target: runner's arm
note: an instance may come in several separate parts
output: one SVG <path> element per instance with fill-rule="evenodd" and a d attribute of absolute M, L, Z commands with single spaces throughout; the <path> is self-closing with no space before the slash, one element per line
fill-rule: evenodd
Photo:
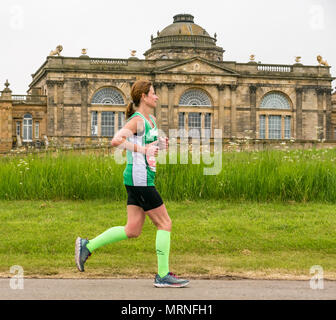
<path fill-rule="evenodd" d="M 157 144 L 157 141 L 154 142 L 145 146 L 140 146 L 131 142 L 127 141 L 127 138 L 134 134 L 138 131 L 140 131 L 144 130 L 143 126 L 143 122 L 141 118 L 139 117 L 135 117 L 128 122 L 127 122 L 123 128 L 116 133 L 111 142 L 112 147 L 117 147 L 129 150 L 129 151 L 142 153 L 145 154 L 147 153 L 148 149 Z"/>

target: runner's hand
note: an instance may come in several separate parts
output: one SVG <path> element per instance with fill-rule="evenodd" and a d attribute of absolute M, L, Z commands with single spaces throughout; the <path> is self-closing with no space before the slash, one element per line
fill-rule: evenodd
<path fill-rule="evenodd" d="M 145 154 L 149 156 L 157 156 L 158 154 L 159 147 L 157 146 L 158 142 L 159 141 L 155 141 L 149 144 L 145 147 Z"/>

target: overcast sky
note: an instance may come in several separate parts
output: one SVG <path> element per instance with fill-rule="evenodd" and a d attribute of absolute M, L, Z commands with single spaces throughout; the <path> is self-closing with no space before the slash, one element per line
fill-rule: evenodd
<path fill-rule="evenodd" d="M 31 76 L 44 62 L 49 53 L 60 43 L 63 47 L 62 56 L 77 57 L 81 55 L 81 48 L 87 48 L 89 57 L 112 58 L 130 58 L 130 50 L 137 50 L 137 58 L 144 59 L 143 53 L 150 48 L 150 37 L 173 22 L 173 15 L 181 13 L 189 13 L 194 15 L 194 22 L 204 28 L 212 36 L 217 32 L 217 45 L 225 49 L 224 60 L 247 63 L 251 54 L 256 54 L 256 61 L 274 64 L 293 64 L 296 56 L 301 56 L 303 65 L 317 65 L 316 56 L 320 54 L 332 66 L 331 73 L 336 78 L 336 0 L 234 0 L 208 1 L 188 0 L 168 0 L 164 1 L 150 0 L 145 1 L 131 0 L 118 1 L 104 0 L 59 0 L 55 1 L 45 0 L 7 0 L 1 4 L 0 19 L 1 38 L 0 43 L 0 90 L 4 89 L 4 83 L 8 78 L 13 94 L 25 94 L 31 81 Z"/>

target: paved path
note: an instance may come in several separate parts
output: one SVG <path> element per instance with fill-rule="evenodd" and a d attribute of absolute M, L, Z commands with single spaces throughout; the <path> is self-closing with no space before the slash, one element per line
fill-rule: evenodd
<path fill-rule="evenodd" d="M 93 300 L 208 300 L 262 300 L 266 299 L 270 300 L 323 299 L 327 300 L 332 299 L 336 299 L 336 281 L 323 281 L 323 289 L 311 289 L 309 281 L 264 280 L 192 280 L 187 288 L 170 288 L 166 289 L 153 287 L 153 280 L 149 279 L 24 279 L 23 289 L 12 290 L 10 286 L 10 279 L 0 279 L 0 300 L 80 300 L 84 299 Z"/>

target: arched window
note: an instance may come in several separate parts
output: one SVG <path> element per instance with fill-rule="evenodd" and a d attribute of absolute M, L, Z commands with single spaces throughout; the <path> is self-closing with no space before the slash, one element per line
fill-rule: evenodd
<path fill-rule="evenodd" d="M 120 92 L 115 89 L 111 88 L 104 88 L 95 93 L 95 94 L 92 99 L 91 103 L 94 104 L 98 104 L 117 105 L 124 105 L 125 103 L 123 97 Z"/>
<path fill-rule="evenodd" d="M 211 101 L 208 95 L 203 91 L 195 89 L 193 89 L 186 91 L 181 97 L 179 103 L 180 106 L 212 106 Z"/>
<path fill-rule="evenodd" d="M 291 109 L 290 105 L 287 99 L 284 95 L 277 93 L 270 93 L 266 95 L 265 95 L 262 100 L 260 106 L 260 108 L 265 109 Z"/>
<path fill-rule="evenodd" d="M 289 100 L 286 97 L 286 96 L 280 93 L 273 92 L 265 95 L 262 99 L 260 105 L 260 109 L 264 109 L 259 111 L 259 139 L 291 139 L 292 135 L 292 112 Z M 270 110 L 278 110 L 276 114 L 275 112 Z"/>
<path fill-rule="evenodd" d="M 33 120 L 32 119 L 32 115 L 30 114 L 25 114 L 23 120 L 23 141 L 26 142 L 31 142 L 33 137 L 33 128 L 32 124 Z"/>

